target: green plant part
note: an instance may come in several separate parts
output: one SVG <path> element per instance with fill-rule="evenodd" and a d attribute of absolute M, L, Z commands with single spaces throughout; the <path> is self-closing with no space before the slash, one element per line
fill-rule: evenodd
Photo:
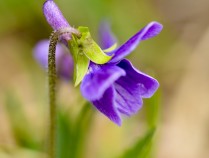
<path fill-rule="evenodd" d="M 108 62 L 111 58 L 112 57 L 108 55 L 104 53 L 104 52 L 92 38 L 89 31 L 88 27 L 79 27 L 78 30 L 81 34 L 81 36 L 80 36 L 73 34 L 72 35 L 72 39 L 68 42 L 70 49 L 70 51 L 73 57 L 74 61 L 74 85 L 76 86 L 81 82 L 88 70 L 88 69 L 90 62 L 91 61 L 97 64 L 104 64 Z"/>

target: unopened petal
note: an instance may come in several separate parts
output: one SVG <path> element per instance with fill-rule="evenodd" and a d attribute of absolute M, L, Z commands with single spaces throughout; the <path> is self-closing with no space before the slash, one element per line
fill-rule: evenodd
<path fill-rule="evenodd" d="M 48 0 L 44 3 L 43 7 L 43 11 L 47 21 L 54 30 L 59 30 L 61 28 L 65 28 L 70 26 L 66 19 L 64 17 L 62 13 L 56 4 L 53 0 Z"/>

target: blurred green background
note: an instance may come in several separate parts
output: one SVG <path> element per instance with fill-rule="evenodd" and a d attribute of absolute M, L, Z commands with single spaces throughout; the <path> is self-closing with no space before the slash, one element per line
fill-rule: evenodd
<path fill-rule="evenodd" d="M 99 22 L 104 19 L 108 20 L 111 24 L 113 31 L 118 38 L 119 44 L 123 43 L 141 28 L 151 21 L 157 21 L 165 25 L 162 33 L 155 38 L 142 42 L 136 50 L 128 57 L 138 69 L 156 77 L 160 83 L 160 89 L 152 99 L 146 100 L 143 109 L 134 117 L 124 119 L 123 127 L 118 127 L 88 105 L 84 107 L 85 101 L 80 94 L 78 88 L 74 88 L 71 82 L 60 82 L 58 91 L 59 95 L 59 120 L 60 157 L 65 158 L 62 154 L 67 153 L 73 157 L 97 158 L 132 157 L 140 157 L 145 151 L 144 147 L 148 148 L 152 146 L 152 150 L 146 149 L 150 154 L 146 157 L 161 158 L 190 158 L 209 157 L 209 43 L 209 0 L 177 0 L 173 1 L 161 0 L 56 0 L 56 2 L 71 25 L 76 27 L 81 26 L 88 26 L 95 40 L 97 39 Z M 33 48 L 39 40 L 48 38 L 52 30 L 45 20 L 42 11 L 43 0 L 0 0 L 0 101 L 0 158 L 35 158 L 46 157 L 44 149 L 46 145 L 45 138 L 47 134 L 48 105 L 47 94 L 47 78 L 45 73 L 33 58 Z M 146 144 L 153 132 L 153 127 L 157 127 L 152 144 Z M 127 150 L 132 147 L 132 150 Z"/>

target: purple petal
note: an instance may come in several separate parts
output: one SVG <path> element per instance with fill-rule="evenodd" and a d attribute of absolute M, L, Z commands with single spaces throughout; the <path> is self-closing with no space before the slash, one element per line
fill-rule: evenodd
<path fill-rule="evenodd" d="M 48 65 L 48 57 L 49 41 L 47 40 L 43 40 L 39 42 L 38 42 L 35 47 L 33 51 L 34 52 L 33 54 L 35 58 L 41 66 L 45 69 L 47 69 Z"/>
<path fill-rule="evenodd" d="M 112 87 L 110 86 L 105 92 L 103 95 L 104 96 L 100 99 L 92 102 L 95 107 L 102 113 L 108 117 L 109 119 L 115 123 L 120 126 L 121 124 L 121 119 L 117 109 L 115 108 L 114 103 L 115 105 L 114 100 L 114 91 Z"/>
<path fill-rule="evenodd" d="M 114 45 L 117 41 L 115 37 L 110 28 L 110 26 L 108 22 L 104 21 L 102 21 L 99 28 L 99 37 L 100 45 L 102 49 L 106 49 L 109 48 Z"/>
<path fill-rule="evenodd" d="M 92 101 L 100 99 L 103 95 L 106 90 L 110 87 L 111 87 L 114 82 L 120 77 L 125 75 L 125 71 L 115 65 L 100 65 L 102 66 L 91 64 L 90 68 L 90 72 L 84 78 L 81 84 L 81 90 L 82 94 L 87 100 Z"/>
<path fill-rule="evenodd" d="M 56 4 L 53 0 L 47 0 L 43 5 L 43 11 L 47 21 L 54 30 L 58 30 L 62 28 L 70 27 L 69 23 L 67 21 L 64 17 L 62 13 Z"/>
<path fill-rule="evenodd" d="M 35 58 L 41 66 L 45 69 L 49 68 L 48 67 L 48 54 L 49 44 L 49 40 L 43 40 L 39 42 L 38 42 L 34 49 L 34 56 Z M 56 47 L 56 63 L 58 66 L 58 60 L 59 62 L 61 57 L 64 53 L 63 48 L 62 48 L 61 44 L 58 44 Z"/>
<path fill-rule="evenodd" d="M 117 65 L 124 70 L 125 70 L 126 74 L 126 76 L 122 77 L 118 80 L 117 81 L 118 84 L 123 85 L 127 90 L 131 90 L 134 93 L 135 97 L 140 96 L 143 98 L 149 98 L 155 93 L 159 86 L 159 84 L 157 80 L 151 77 L 146 74 L 139 71 L 135 68 L 133 66 L 130 61 L 124 59 L 117 64 Z"/>
<path fill-rule="evenodd" d="M 130 116 L 136 113 L 137 113 L 138 110 L 141 109 L 143 103 L 142 99 L 140 95 L 140 89 L 141 88 L 137 87 L 137 84 L 133 82 L 130 78 L 125 76 L 126 77 L 122 77 L 114 83 L 115 93 L 115 100 L 116 106 L 119 112 L 125 115 Z"/>
<path fill-rule="evenodd" d="M 72 58 L 69 53 L 67 54 L 66 52 L 62 57 L 60 63 L 59 62 L 58 75 L 60 76 L 64 79 L 68 81 L 68 80 L 72 79 L 73 69 L 73 62 Z"/>
<path fill-rule="evenodd" d="M 156 22 L 151 22 L 141 30 L 132 37 L 125 43 L 120 47 L 118 49 L 115 53 L 115 54 L 111 61 L 110 61 L 111 63 L 116 62 L 123 59 L 123 58 L 129 54 L 137 47 L 141 40 L 145 40 L 153 37 L 159 34 L 161 31 L 163 27 L 160 23 Z"/>
<path fill-rule="evenodd" d="M 56 47 L 56 64 L 57 70 L 60 76 L 66 78 L 66 79 L 70 79 L 73 69 L 73 62 L 71 57 L 68 51 L 62 45 L 58 43 Z M 43 40 L 38 43 L 37 44 L 34 49 L 34 56 L 37 61 L 43 68 L 47 70 L 48 66 L 48 54 L 49 44 L 49 40 Z"/>
<path fill-rule="evenodd" d="M 135 69 L 132 65 L 129 60 L 124 59 L 118 63 L 118 66 L 126 71 L 126 76 L 123 76 L 118 79 L 114 84 L 115 92 L 115 98 L 116 106 L 119 112 L 125 115 L 130 116 L 138 112 L 141 108 L 143 103 L 142 98 L 144 98 L 151 97 L 157 89 L 159 85 L 157 81 L 151 77 Z"/>

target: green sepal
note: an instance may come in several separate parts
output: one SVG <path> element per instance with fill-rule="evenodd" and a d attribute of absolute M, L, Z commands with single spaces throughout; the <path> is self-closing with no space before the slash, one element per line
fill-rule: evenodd
<path fill-rule="evenodd" d="M 68 44 L 70 48 L 70 51 L 73 57 L 74 63 L 74 70 L 73 81 L 75 86 L 77 86 L 83 79 L 88 70 L 88 67 L 90 62 L 89 60 L 83 52 L 81 48 L 79 48 L 78 43 L 77 44 L 78 38 L 75 36 L 77 35 L 72 35 L 72 40 L 69 41 Z"/>
<path fill-rule="evenodd" d="M 74 75 L 73 79 L 74 81 L 74 85 L 76 86 L 82 81 L 88 70 L 88 68 L 90 61 L 91 61 L 97 64 L 105 64 L 113 57 L 106 54 L 105 53 L 97 44 L 92 38 L 89 31 L 88 27 L 79 27 L 78 29 L 80 33 L 80 35 L 78 35 L 72 34 L 72 39 L 69 41 L 68 42 L 69 48 L 70 46 L 70 51 L 73 57 L 74 63 Z M 112 50 L 115 46 L 114 45 L 108 50 Z"/>
<path fill-rule="evenodd" d="M 110 56 L 104 53 L 104 52 L 92 38 L 89 31 L 88 27 L 79 27 L 78 30 L 79 30 L 81 34 L 81 38 L 78 41 L 79 46 L 82 48 L 84 54 L 93 62 L 97 64 L 104 64 L 108 62 L 112 57 L 113 56 Z"/>

